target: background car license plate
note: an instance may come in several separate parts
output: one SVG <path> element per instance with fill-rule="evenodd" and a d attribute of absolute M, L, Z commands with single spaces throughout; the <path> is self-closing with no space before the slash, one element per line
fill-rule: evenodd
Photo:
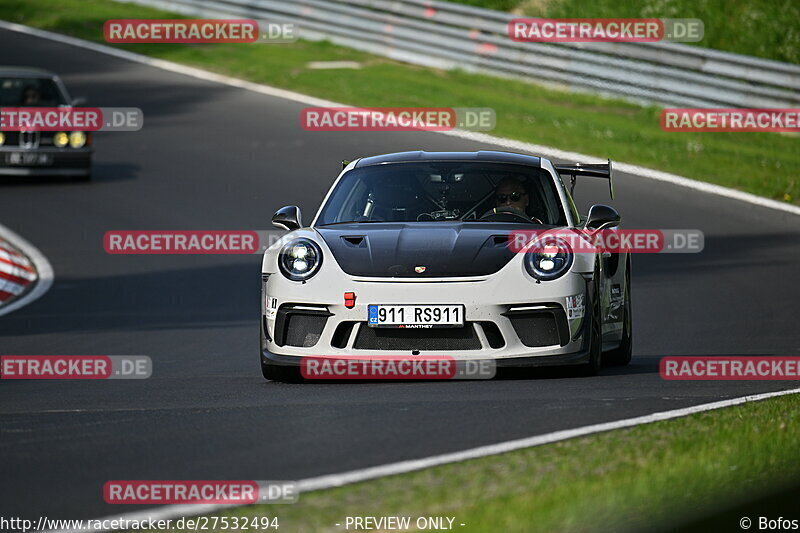
<path fill-rule="evenodd" d="M 368 327 L 403 327 L 414 326 L 435 327 L 463 327 L 465 306 L 461 305 L 368 305 Z"/>
<path fill-rule="evenodd" d="M 6 154 L 6 162 L 10 165 L 48 165 L 52 163 L 52 159 L 50 154 L 42 153 L 13 152 Z"/>

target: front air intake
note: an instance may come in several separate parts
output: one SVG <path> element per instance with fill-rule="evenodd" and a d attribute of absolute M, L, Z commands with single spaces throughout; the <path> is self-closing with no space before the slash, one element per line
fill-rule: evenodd
<path fill-rule="evenodd" d="M 355 350 L 374 350 L 431 351 L 480 350 L 482 346 L 472 323 L 467 322 L 462 328 L 434 328 L 426 329 L 404 328 L 375 328 L 369 327 L 364 323 L 360 323 L 354 346 Z"/>
<path fill-rule="evenodd" d="M 508 317 L 521 343 L 528 347 L 538 347 L 558 345 L 565 346 L 569 341 L 570 333 L 566 315 L 562 307 L 557 305 L 522 307 L 512 308 L 502 315 Z"/>
<path fill-rule="evenodd" d="M 279 346 L 312 347 L 316 345 L 325 327 L 328 317 L 332 315 L 325 306 L 321 306 L 301 304 L 282 304 L 277 312 L 275 326 L 275 343 Z"/>

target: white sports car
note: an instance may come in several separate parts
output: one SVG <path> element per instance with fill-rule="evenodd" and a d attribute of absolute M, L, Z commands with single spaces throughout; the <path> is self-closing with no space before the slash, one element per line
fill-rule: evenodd
<path fill-rule="evenodd" d="M 280 208 L 271 221 L 290 232 L 264 253 L 262 268 L 261 366 L 266 380 L 296 381 L 303 357 L 386 356 L 449 356 L 458 360 L 491 360 L 499 367 L 573 365 L 583 374 L 595 374 L 603 364 L 627 364 L 631 357 L 630 254 L 574 251 L 564 242 L 557 249 L 527 248 L 521 253 L 508 244 L 514 232 L 533 230 L 593 231 L 617 228 L 621 218 L 611 206 L 594 205 L 585 218 L 579 215 L 562 177 L 590 176 L 608 179 L 611 192 L 611 165 L 554 165 L 546 158 L 483 150 L 478 152 L 405 152 L 359 159 L 345 164 L 310 225 L 304 227 L 297 206 Z"/>

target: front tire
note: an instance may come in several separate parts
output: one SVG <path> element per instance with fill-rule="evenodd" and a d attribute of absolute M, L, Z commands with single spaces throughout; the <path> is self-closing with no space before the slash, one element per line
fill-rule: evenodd
<path fill-rule="evenodd" d="M 583 376 L 593 376 L 597 375 L 602 366 L 602 319 L 600 295 L 600 286 L 601 282 L 599 266 L 596 266 L 592 284 L 591 299 L 591 312 L 589 317 L 590 323 L 589 333 L 590 335 L 590 355 L 589 362 L 581 366 L 579 373 Z"/>
<path fill-rule="evenodd" d="M 625 366 L 629 364 L 632 358 L 632 321 L 631 298 L 630 267 L 630 261 L 628 261 L 625 277 L 624 313 L 623 322 L 623 328 L 622 339 L 619 347 L 606 353 L 605 355 L 607 364 L 615 366 Z"/>

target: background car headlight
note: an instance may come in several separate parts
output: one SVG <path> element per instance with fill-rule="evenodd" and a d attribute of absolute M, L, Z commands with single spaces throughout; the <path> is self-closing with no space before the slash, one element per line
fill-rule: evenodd
<path fill-rule="evenodd" d="M 4 144 L 5 138 L 4 134 L 1 131 L 0 133 L 0 146 Z"/>
<path fill-rule="evenodd" d="M 53 142 L 55 146 L 60 148 L 66 146 L 69 142 L 69 136 L 64 132 L 57 132 L 53 138 Z"/>
<path fill-rule="evenodd" d="M 557 279 L 569 270 L 573 262 L 574 256 L 570 247 L 564 240 L 556 238 L 549 238 L 533 243 L 529 250 L 525 252 L 524 264 L 527 271 L 532 277 L 544 281 Z"/>
<path fill-rule="evenodd" d="M 69 143 L 72 148 L 79 148 L 83 147 L 86 143 L 86 135 L 82 132 L 78 131 L 70 132 L 69 139 Z"/>
<path fill-rule="evenodd" d="M 320 247 L 314 242 L 308 239 L 300 238 L 291 241 L 282 248 L 278 260 L 280 269 L 283 275 L 289 279 L 295 281 L 301 281 L 309 279 L 318 271 L 322 261 L 322 253 Z"/>

